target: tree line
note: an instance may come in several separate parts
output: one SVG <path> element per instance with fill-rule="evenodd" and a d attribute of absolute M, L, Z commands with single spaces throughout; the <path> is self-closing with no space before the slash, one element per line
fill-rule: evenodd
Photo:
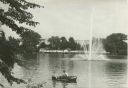
<path fill-rule="evenodd" d="M 104 39 L 103 40 L 104 49 L 108 52 L 111 54 L 109 55 L 127 55 L 127 48 L 128 50 L 127 45 L 127 41 L 126 43 L 127 39 L 127 35 L 122 33 L 114 33 L 112 34 L 111 34 Z"/>
<path fill-rule="evenodd" d="M 73 37 L 70 37 L 68 40 L 64 37 L 53 36 L 49 38 L 48 41 L 49 44 L 47 44 L 44 42 L 41 43 L 39 47 L 40 48 L 42 48 L 50 50 L 67 50 L 65 49 L 70 50 L 81 50 L 82 48 L 82 46 L 78 43 L 77 43 Z"/>

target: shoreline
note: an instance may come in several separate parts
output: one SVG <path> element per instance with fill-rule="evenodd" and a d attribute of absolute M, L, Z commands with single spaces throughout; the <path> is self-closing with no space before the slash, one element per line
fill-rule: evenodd
<path fill-rule="evenodd" d="M 70 54 L 70 53 L 73 54 L 88 54 L 89 52 L 88 51 L 78 50 L 70 50 L 72 51 L 64 50 L 41 50 L 38 52 L 47 53 L 57 53 Z M 109 52 L 100 51 L 98 52 L 95 51 L 91 53 L 104 54 L 109 54 Z"/>

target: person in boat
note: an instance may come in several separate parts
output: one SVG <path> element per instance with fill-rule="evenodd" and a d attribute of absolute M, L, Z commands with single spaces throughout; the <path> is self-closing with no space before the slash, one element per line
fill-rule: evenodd
<path fill-rule="evenodd" d="M 66 77 L 68 77 L 68 72 L 67 74 L 65 70 L 63 70 L 63 75 L 61 76 Z"/>

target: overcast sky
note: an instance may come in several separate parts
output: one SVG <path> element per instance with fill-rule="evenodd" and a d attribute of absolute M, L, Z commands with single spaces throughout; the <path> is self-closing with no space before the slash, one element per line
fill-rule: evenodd
<path fill-rule="evenodd" d="M 110 34 L 113 33 L 119 33 L 117 32 L 128 34 L 128 5 L 127 0 L 33 0 L 34 3 L 35 2 L 39 4 L 44 6 L 44 8 L 43 8 L 32 10 L 30 11 L 34 14 L 36 21 L 38 21 L 41 23 L 35 28 L 33 28 L 34 30 L 38 32 L 45 38 L 52 36 L 64 36 L 68 37 L 72 36 L 80 40 L 88 39 L 89 37 L 90 28 L 92 27 L 93 32 L 93 36 L 100 37 L 105 37 Z M 7 33 L 12 35 L 14 34 L 7 30 L 6 31 Z M 28 0 L 31 1 L 33 1 L 32 0 Z M 91 21 L 92 18 L 92 23 Z"/>

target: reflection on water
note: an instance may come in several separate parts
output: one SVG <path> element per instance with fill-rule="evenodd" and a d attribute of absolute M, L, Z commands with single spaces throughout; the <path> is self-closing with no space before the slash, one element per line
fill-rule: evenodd
<path fill-rule="evenodd" d="M 63 88 L 67 88 L 68 83 L 63 82 L 61 83 L 60 83 L 62 87 Z M 53 81 L 53 88 L 57 88 L 57 82 Z"/>
<path fill-rule="evenodd" d="M 38 56 L 38 59 L 30 60 L 21 64 L 24 65 L 24 67 L 21 67 L 17 65 L 15 66 L 14 71 L 16 76 L 24 79 L 33 83 L 35 83 L 38 85 L 42 83 L 47 82 L 44 86 L 44 88 L 88 88 L 89 76 L 88 78 L 89 69 L 88 71 L 89 61 L 74 60 L 72 59 L 76 56 L 75 55 L 69 54 L 44 54 L 40 53 Z M 111 60 L 109 61 L 92 61 L 91 64 L 91 80 L 92 88 L 127 88 L 126 80 L 127 78 L 127 73 L 126 75 L 127 69 L 127 65 L 126 60 Z M 77 83 L 69 83 L 53 82 L 51 79 L 52 75 L 58 76 L 61 75 L 63 70 L 66 70 L 69 75 L 72 75 L 77 76 Z M 22 83 L 19 85 L 13 85 L 12 88 L 24 88 Z M 18 87 L 21 85 L 23 86 L 22 87 Z"/>
<path fill-rule="evenodd" d="M 106 74 L 108 79 L 106 83 L 108 83 L 108 87 L 109 86 L 112 88 L 119 88 L 117 87 L 122 88 L 126 88 L 127 85 L 125 84 L 127 80 L 127 75 L 126 77 L 127 73 L 127 64 L 119 62 L 110 62 L 105 64 L 107 65 L 105 66 L 106 68 Z"/>
<path fill-rule="evenodd" d="M 48 61 L 49 59 L 49 67 L 52 72 L 53 75 L 61 75 L 63 70 L 66 70 L 68 72 L 72 71 L 74 67 L 73 68 L 74 65 L 72 60 L 65 60 L 66 57 L 71 58 L 74 56 L 70 54 L 69 55 L 67 54 L 64 55 L 63 53 L 62 56 L 58 54 L 49 54 L 51 55 L 47 55 L 49 56 Z"/>
<path fill-rule="evenodd" d="M 106 70 L 110 73 L 114 73 L 112 74 L 117 73 L 123 73 L 121 72 L 125 73 L 127 68 L 126 69 L 127 65 L 125 64 L 120 62 L 116 63 L 118 62 L 110 62 L 106 64 Z"/>

